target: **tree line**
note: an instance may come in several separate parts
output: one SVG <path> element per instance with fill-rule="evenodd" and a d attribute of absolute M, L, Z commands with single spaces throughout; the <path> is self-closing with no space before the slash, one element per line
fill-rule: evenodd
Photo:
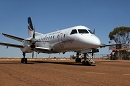
<path fill-rule="evenodd" d="M 113 29 L 114 30 L 110 32 L 109 35 L 109 39 L 114 41 L 115 43 L 120 44 L 129 44 L 130 42 L 130 27 L 120 26 L 122 27 L 117 27 Z M 125 50 L 118 50 L 115 54 L 112 59 L 130 59 L 130 56 L 129 58 L 130 54 L 129 51 Z"/>

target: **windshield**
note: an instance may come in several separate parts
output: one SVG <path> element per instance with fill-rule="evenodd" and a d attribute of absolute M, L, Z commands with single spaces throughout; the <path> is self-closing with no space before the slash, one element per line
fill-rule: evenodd
<path fill-rule="evenodd" d="M 90 33 L 85 29 L 78 29 L 78 32 L 82 34 L 85 33 Z"/>
<path fill-rule="evenodd" d="M 75 29 L 73 29 L 70 34 L 70 35 L 73 34 L 77 34 L 77 30 Z"/>
<path fill-rule="evenodd" d="M 91 30 L 87 30 L 92 34 L 94 34 Z"/>

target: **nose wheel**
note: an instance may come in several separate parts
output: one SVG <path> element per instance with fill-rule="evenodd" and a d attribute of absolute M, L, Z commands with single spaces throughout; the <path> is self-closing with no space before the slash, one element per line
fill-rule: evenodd
<path fill-rule="evenodd" d="M 27 58 L 25 58 L 26 53 L 23 52 L 23 58 L 21 58 L 21 63 L 27 63 Z"/>

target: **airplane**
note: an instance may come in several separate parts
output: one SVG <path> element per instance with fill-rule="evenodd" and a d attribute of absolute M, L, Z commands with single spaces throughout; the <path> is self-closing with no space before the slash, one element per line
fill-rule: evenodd
<path fill-rule="evenodd" d="M 0 45 L 10 47 L 20 48 L 23 54 L 23 58 L 21 58 L 21 63 L 27 63 L 27 58 L 25 57 L 26 53 L 31 53 L 35 51 L 35 52 L 42 53 L 49 53 L 47 54 L 55 53 L 59 53 L 72 52 L 70 51 L 76 52 L 76 57 L 75 62 L 81 62 L 81 58 L 79 58 L 81 52 L 84 56 L 84 61 L 82 61 L 83 64 L 87 64 L 91 65 L 92 63 L 96 63 L 90 57 L 88 60 L 88 52 L 93 51 L 91 50 L 96 49 L 100 47 L 101 46 L 101 42 L 100 40 L 88 27 L 80 25 L 81 26 L 76 26 L 61 30 L 58 30 L 54 32 L 49 32 L 51 33 L 44 34 L 37 32 L 35 32 L 35 29 L 32 22 L 31 17 L 28 17 L 28 38 L 22 38 L 7 34 L 4 33 L 0 33 L 4 36 L 20 42 L 23 44 L 14 44 L 10 43 L 0 42 Z"/>

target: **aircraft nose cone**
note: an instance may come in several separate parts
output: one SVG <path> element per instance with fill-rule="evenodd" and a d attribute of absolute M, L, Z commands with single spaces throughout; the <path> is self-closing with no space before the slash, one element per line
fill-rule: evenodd
<path fill-rule="evenodd" d="M 95 37 L 93 41 L 92 40 L 92 45 L 95 47 L 100 47 L 101 43 L 101 42 L 98 37 Z"/>
<path fill-rule="evenodd" d="M 101 44 L 100 40 L 97 36 L 93 35 L 87 35 L 83 37 L 82 40 L 81 46 L 83 47 L 87 46 L 85 47 L 89 49 L 92 48 L 99 48 Z"/>

